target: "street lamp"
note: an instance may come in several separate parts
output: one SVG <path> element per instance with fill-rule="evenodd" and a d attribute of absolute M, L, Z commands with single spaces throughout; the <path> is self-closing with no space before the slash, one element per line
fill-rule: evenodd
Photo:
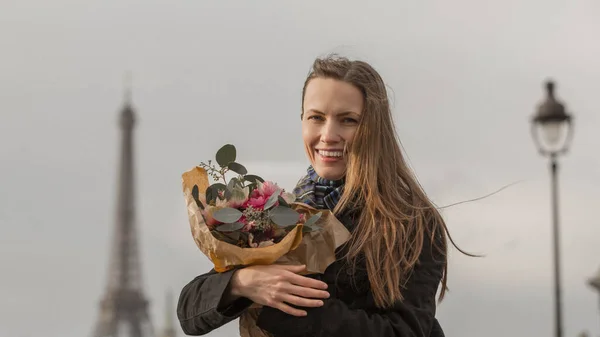
<path fill-rule="evenodd" d="M 588 280 L 588 285 L 589 285 L 599 292 L 600 295 L 600 269 L 599 269 L 597 274 L 593 277 Z"/>
<path fill-rule="evenodd" d="M 554 89 L 555 89 L 554 82 L 548 81 L 545 86 L 547 95 L 546 99 L 538 106 L 537 112 L 531 120 L 531 130 L 533 139 L 538 150 L 543 156 L 549 157 L 550 161 L 552 196 L 553 239 L 554 285 L 555 323 L 555 337 L 563 337 L 562 312 L 560 260 L 558 198 L 558 185 L 557 176 L 558 168 L 557 157 L 567 152 L 573 135 L 572 118 L 566 111 L 564 105 L 556 100 Z"/>

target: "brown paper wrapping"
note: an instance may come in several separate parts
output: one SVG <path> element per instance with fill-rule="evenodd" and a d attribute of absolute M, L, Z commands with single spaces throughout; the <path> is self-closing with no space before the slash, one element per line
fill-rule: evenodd
<path fill-rule="evenodd" d="M 195 167 L 182 175 L 183 184 L 183 190 L 187 207 L 190 226 L 192 235 L 197 246 L 213 263 L 215 271 L 222 272 L 229 270 L 236 266 L 279 264 L 304 264 L 308 273 L 324 273 L 325 269 L 336 259 L 335 250 L 349 239 L 350 235 L 348 231 L 330 211 L 318 210 L 302 203 L 293 203 L 291 207 L 301 213 L 307 214 L 307 218 L 321 211 L 322 215 L 316 225 L 322 228 L 317 231 L 303 233 L 301 224 L 286 235 L 282 241 L 271 246 L 259 248 L 243 248 L 218 240 L 211 234 L 191 193 L 193 186 L 197 184 L 201 195 L 200 200 L 204 200 L 203 194 L 209 186 L 207 171 L 200 167 Z M 260 305 L 252 305 L 240 318 L 240 337 L 270 337 L 268 333 L 257 327 L 255 323 L 260 311 Z"/>

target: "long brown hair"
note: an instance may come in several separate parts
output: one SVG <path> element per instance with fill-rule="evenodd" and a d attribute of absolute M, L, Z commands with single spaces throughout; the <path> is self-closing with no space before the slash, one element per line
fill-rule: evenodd
<path fill-rule="evenodd" d="M 394 124 L 385 84 L 378 72 L 366 62 L 350 60 L 346 58 L 333 55 L 315 61 L 304 85 L 302 96 L 303 102 L 307 85 L 313 78 L 329 78 L 344 81 L 353 85 L 363 93 L 364 108 L 354 140 L 348 149 L 348 166 L 346 171 L 344 192 L 334 212 L 338 213 L 356 203 L 361 205 L 362 211 L 356 228 L 348 245 L 347 259 L 355 265 L 359 254 L 363 253 L 375 302 L 380 307 L 389 307 L 395 302 L 403 299 L 401 290 L 418 260 L 426 237 L 430 239 L 444 261 L 442 284 L 439 300 L 443 299 L 447 286 L 447 237 L 452 241 L 445 223 L 439 212 L 427 196 L 404 159 Z"/>

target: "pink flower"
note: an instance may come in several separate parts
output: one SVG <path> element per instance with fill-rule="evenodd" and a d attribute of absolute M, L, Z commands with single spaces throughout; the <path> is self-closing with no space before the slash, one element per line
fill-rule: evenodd
<path fill-rule="evenodd" d="M 256 209 L 261 210 L 263 210 L 266 203 L 268 199 L 268 197 L 258 196 L 257 197 L 253 197 L 248 200 L 247 205 L 251 206 Z"/>
<path fill-rule="evenodd" d="M 258 190 L 260 194 L 260 195 L 268 199 L 268 198 L 276 192 L 280 190 L 279 186 L 275 183 L 269 181 L 265 181 L 264 183 L 258 185 L 257 191 Z"/>
<path fill-rule="evenodd" d="M 250 195 L 250 197 L 244 205 L 244 207 L 251 206 L 256 209 L 263 210 L 266 203 L 271 196 L 277 192 L 277 193 L 281 194 L 280 189 L 277 184 L 268 181 L 263 183 L 259 183 L 256 189 L 254 189 Z"/>

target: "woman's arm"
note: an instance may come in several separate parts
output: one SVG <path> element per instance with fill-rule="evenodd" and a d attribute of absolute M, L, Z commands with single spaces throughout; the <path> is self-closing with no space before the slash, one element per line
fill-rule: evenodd
<path fill-rule="evenodd" d="M 203 335 L 237 318 L 253 303 L 270 306 L 289 313 L 299 315 L 304 313 L 304 308 L 293 308 L 292 305 L 307 307 L 314 307 L 322 305 L 321 299 L 329 298 L 326 283 L 296 274 L 305 270 L 305 266 L 267 265 L 269 266 L 257 266 L 243 267 L 223 273 L 218 273 L 213 270 L 197 277 L 183 288 L 178 302 L 177 315 L 183 330 L 188 335 Z"/>
<path fill-rule="evenodd" d="M 208 333 L 239 317 L 252 303 L 248 298 L 234 296 L 231 292 L 231 280 L 237 269 L 222 273 L 218 273 L 213 270 L 197 277 L 186 285 L 183 289 L 180 295 L 177 308 L 177 315 L 184 333 L 188 335 L 203 335 Z"/>
<path fill-rule="evenodd" d="M 302 337 L 308 336 L 327 337 L 377 336 L 386 337 L 429 337 L 435 318 L 436 307 L 435 298 L 438 287 L 442 277 L 445 258 L 439 254 L 433 254 L 431 244 L 425 244 L 421 256 L 420 261 L 415 267 L 411 276 L 402 292 L 404 297 L 404 301 L 396 303 L 391 309 L 374 313 L 359 309 L 351 309 L 343 302 L 337 299 L 326 300 L 323 307 L 311 309 L 306 317 L 295 317 L 267 308 L 263 308 L 257 323 L 259 327 L 277 336 Z"/>

